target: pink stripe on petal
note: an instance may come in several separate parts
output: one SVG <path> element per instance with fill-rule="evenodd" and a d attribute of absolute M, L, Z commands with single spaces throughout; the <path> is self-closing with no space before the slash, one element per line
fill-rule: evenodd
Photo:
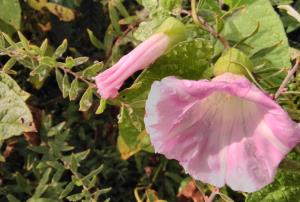
<path fill-rule="evenodd" d="M 162 153 L 168 158 L 177 160 L 192 177 L 220 187 L 227 183 L 234 190 L 253 192 L 272 182 L 277 168 L 280 162 L 284 157 L 300 140 L 300 127 L 288 117 L 287 113 L 276 103 L 243 76 L 226 73 L 215 78 L 211 81 L 203 80 L 196 81 L 182 80 L 172 77 L 168 77 L 159 82 L 153 82 L 146 104 L 145 126 L 156 152 Z"/>

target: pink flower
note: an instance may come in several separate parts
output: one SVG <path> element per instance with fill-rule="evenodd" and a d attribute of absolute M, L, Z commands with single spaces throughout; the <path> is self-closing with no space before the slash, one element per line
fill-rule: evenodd
<path fill-rule="evenodd" d="M 139 45 L 133 50 L 128 54 L 124 56 L 114 65 L 110 68 L 96 76 L 95 78 L 98 91 L 102 98 L 106 99 L 110 98 L 114 98 L 118 95 L 118 91 L 126 79 L 127 79 L 133 74 L 139 70 L 141 70 L 147 67 L 152 63 L 165 52 L 168 47 L 170 41 L 169 36 L 163 33 L 157 33 L 146 40 Z"/>
<path fill-rule="evenodd" d="M 195 81 L 178 79 L 174 77 L 168 77 L 153 83 L 146 105 L 145 126 L 156 152 L 164 154 L 168 159 L 176 159 L 193 178 L 221 187 L 226 184 L 235 190 L 253 192 L 272 182 L 278 166 L 280 162 L 289 151 L 296 145 L 300 138 L 300 126 L 291 120 L 286 112 L 276 103 L 243 76 L 226 73 L 215 78 L 211 81 L 203 80 Z"/>

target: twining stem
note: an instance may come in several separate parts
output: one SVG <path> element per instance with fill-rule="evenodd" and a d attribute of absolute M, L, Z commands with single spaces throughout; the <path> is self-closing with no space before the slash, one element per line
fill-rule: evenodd
<path fill-rule="evenodd" d="M 193 19 L 196 24 L 197 24 L 203 29 L 209 32 L 217 39 L 222 43 L 225 49 L 229 49 L 230 47 L 230 46 L 227 40 L 222 36 L 208 23 L 200 16 L 197 15 L 197 11 L 196 0 L 191 0 L 192 16 Z"/>
<path fill-rule="evenodd" d="M 291 79 L 297 71 L 299 67 L 300 61 L 299 59 L 297 59 L 294 66 L 293 66 L 291 70 L 289 70 L 289 71 L 283 82 L 282 82 L 280 86 L 275 94 L 274 99 L 276 99 L 281 95 Z"/>

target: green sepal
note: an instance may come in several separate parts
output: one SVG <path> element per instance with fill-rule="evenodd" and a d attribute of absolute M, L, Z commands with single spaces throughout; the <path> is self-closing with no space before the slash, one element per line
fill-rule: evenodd
<path fill-rule="evenodd" d="M 169 48 L 178 43 L 187 39 L 187 30 L 184 24 L 179 20 L 173 17 L 169 17 L 158 27 L 155 33 L 163 33 L 169 36 L 170 37 L 170 41 Z"/>
<path fill-rule="evenodd" d="M 234 74 L 243 75 L 249 78 L 250 76 L 249 74 L 251 73 L 253 69 L 253 65 L 249 58 L 241 51 L 235 48 L 231 48 L 223 54 L 217 61 L 214 66 L 213 74 L 216 76 L 229 72 Z"/>

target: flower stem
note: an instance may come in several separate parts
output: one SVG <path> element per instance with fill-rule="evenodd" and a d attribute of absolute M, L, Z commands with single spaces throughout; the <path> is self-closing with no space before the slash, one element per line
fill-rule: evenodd
<path fill-rule="evenodd" d="M 299 63 L 300 63 L 299 59 L 297 59 L 295 64 L 292 68 L 288 73 L 284 80 L 281 84 L 276 93 L 275 94 L 274 99 L 277 99 L 283 92 L 285 88 L 288 84 L 291 79 L 297 71 L 299 67 Z"/>
<path fill-rule="evenodd" d="M 206 201 L 207 202 L 213 202 L 214 199 L 219 192 L 219 189 L 218 188 L 214 188 L 216 189 L 212 191 L 212 192 Z"/>
<path fill-rule="evenodd" d="M 209 32 L 217 39 L 222 43 L 225 49 L 229 49 L 230 47 L 230 46 L 227 40 L 222 36 L 208 23 L 200 16 L 197 15 L 196 2 L 196 0 L 191 0 L 192 16 L 193 19 L 195 23 L 201 27 L 203 29 Z"/>

